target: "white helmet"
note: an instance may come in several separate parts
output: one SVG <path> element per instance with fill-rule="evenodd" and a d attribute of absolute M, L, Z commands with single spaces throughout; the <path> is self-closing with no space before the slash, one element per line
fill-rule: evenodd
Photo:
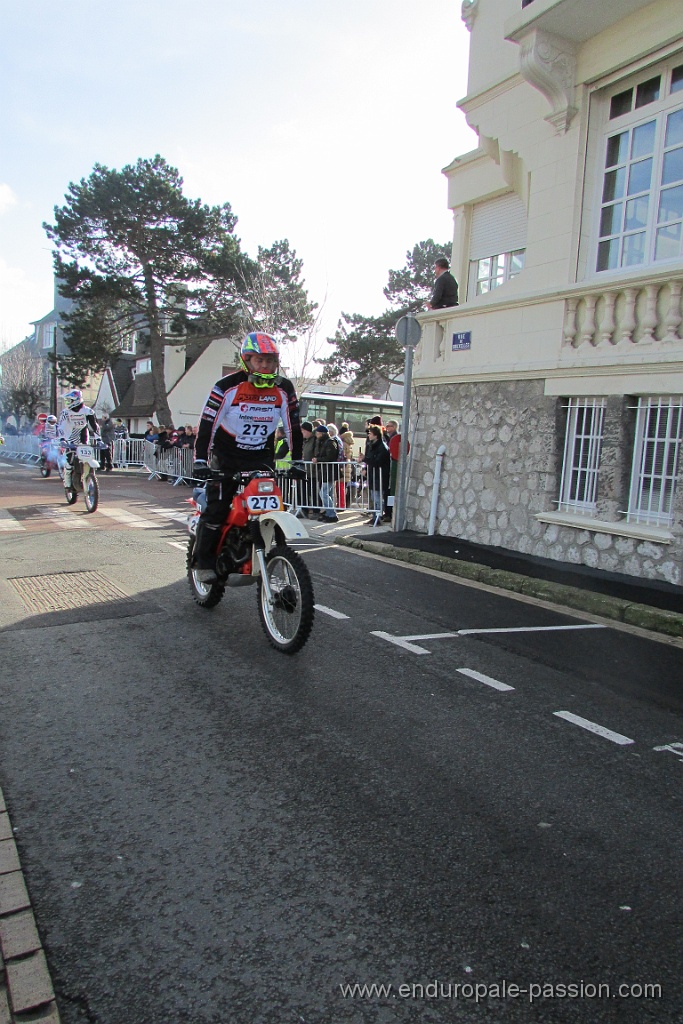
<path fill-rule="evenodd" d="M 82 391 L 78 388 L 74 388 L 62 396 L 62 399 L 66 408 L 71 410 L 77 408 L 83 404 L 83 398 Z"/>

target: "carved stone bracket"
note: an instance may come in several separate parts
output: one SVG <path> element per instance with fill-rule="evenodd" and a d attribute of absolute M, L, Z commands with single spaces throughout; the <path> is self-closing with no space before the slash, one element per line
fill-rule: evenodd
<path fill-rule="evenodd" d="M 550 103 L 553 112 L 544 119 L 555 127 L 556 134 L 565 134 L 577 111 L 574 101 L 576 62 L 576 49 L 570 41 L 542 30 L 536 29 L 520 40 L 520 70 L 523 78 L 539 91 Z"/>
<path fill-rule="evenodd" d="M 472 30 L 472 26 L 476 16 L 479 2 L 479 0 L 463 0 L 461 7 L 461 17 L 467 28 L 470 32 Z"/>

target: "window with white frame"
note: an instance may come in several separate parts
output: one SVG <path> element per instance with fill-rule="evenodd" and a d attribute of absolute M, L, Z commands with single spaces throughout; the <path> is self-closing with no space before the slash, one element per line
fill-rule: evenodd
<path fill-rule="evenodd" d="M 564 454 L 558 506 L 560 511 L 590 514 L 595 513 L 597 502 L 598 474 L 602 444 L 605 403 L 605 398 L 573 397 L 568 399 Z"/>
<path fill-rule="evenodd" d="M 595 267 L 598 272 L 658 263 L 680 258 L 683 253 L 683 58 L 680 54 L 655 68 L 651 68 L 613 88 L 606 97 L 606 123 L 601 162 L 601 187 L 599 224 Z"/>
<path fill-rule="evenodd" d="M 670 525 L 673 519 L 673 503 L 678 472 L 683 418 L 683 396 L 669 397 L 642 397 L 638 399 L 635 438 L 627 521 L 657 525 Z"/>
<path fill-rule="evenodd" d="M 42 328 L 42 345 L 43 349 L 53 348 L 55 342 L 56 326 L 53 322 L 52 324 L 44 324 Z"/>
<path fill-rule="evenodd" d="M 470 290 L 474 295 L 480 295 L 488 292 L 516 276 L 524 267 L 525 250 L 521 249 L 513 252 L 498 254 L 480 259 L 473 263 L 472 270 L 473 277 Z"/>
<path fill-rule="evenodd" d="M 471 298 L 486 293 L 502 285 L 520 273 L 524 266 L 527 224 L 527 214 L 525 205 L 516 193 L 507 193 L 476 204 L 472 209 L 470 232 L 469 272 L 467 295 Z"/>
<path fill-rule="evenodd" d="M 122 335 L 120 343 L 120 351 L 123 353 L 135 353 L 138 336 L 138 332 L 134 331 Z"/>

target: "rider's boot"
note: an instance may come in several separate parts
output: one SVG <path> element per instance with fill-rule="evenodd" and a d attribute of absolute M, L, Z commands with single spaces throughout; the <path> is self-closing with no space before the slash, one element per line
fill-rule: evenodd
<path fill-rule="evenodd" d="M 64 470 L 63 484 L 65 488 L 71 488 L 72 484 L 72 471 L 71 466 L 67 464 Z"/>
<path fill-rule="evenodd" d="M 218 541 L 220 526 L 216 524 L 208 524 L 199 520 L 196 531 L 193 552 L 193 564 L 197 580 L 203 583 L 209 583 L 216 579 L 216 549 Z"/>

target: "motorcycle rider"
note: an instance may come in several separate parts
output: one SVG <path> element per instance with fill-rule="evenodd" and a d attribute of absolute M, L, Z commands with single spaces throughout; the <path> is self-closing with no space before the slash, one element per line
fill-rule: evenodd
<path fill-rule="evenodd" d="M 57 424 L 57 435 L 71 445 L 88 444 L 92 440 L 99 439 L 99 430 L 95 413 L 83 403 L 82 391 L 78 388 L 74 388 L 61 397 L 65 405 Z M 64 486 L 68 488 L 72 486 L 72 469 L 74 458 L 74 451 L 67 451 L 64 475 Z"/>
<path fill-rule="evenodd" d="M 206 491 L 207 502 L 198 524 L 193 556 L 198 582 L 207 583 L 215 579 L 216 549 L 221 529 L 238 486 L 233 479 L 211 480 L 212 469 L 226 474 L 264 469 L 274 470 L 276 428 L 281 420 L 294 462 L 301 459 L 302 445 L 298 400 L 292 381 L 279 375 L 279 351 L 274 338 L 261 332 L 251 332 L 242 342 L 239 359 L 241 369 L 217 381 L 210 392 L 200 418 L 195 447 L 193 478 L 208 480 Z"/>

